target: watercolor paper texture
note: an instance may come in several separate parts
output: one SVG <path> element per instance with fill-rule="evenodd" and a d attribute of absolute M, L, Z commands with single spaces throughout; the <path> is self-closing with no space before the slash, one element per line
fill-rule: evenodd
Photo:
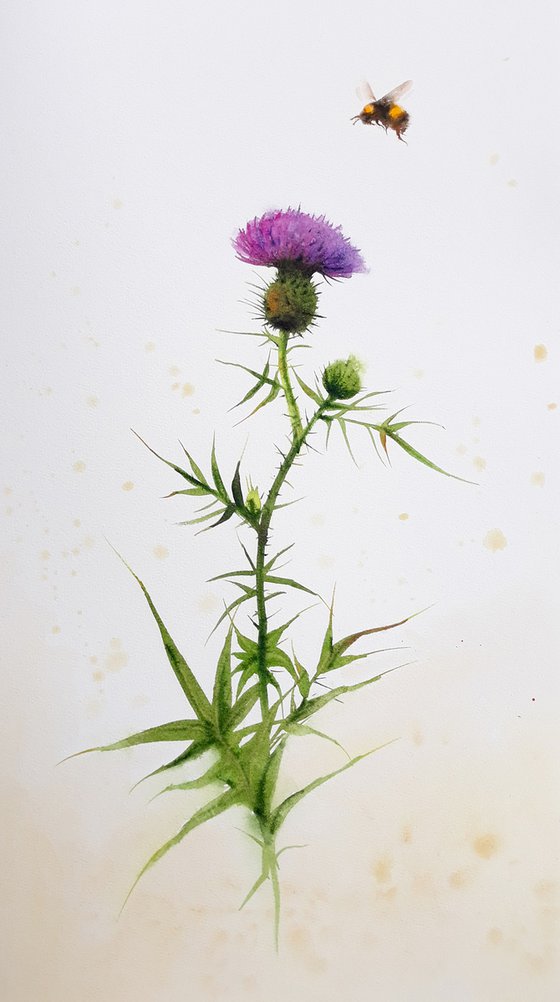
<path fill-rule="evenodd" d="M 2 998 L 64 1002 L 305 999 L 402 1002 L 553 1002 L 559 990 L 558 733 L 558 430 L 560 394 L 558 331 L 558 143 L 550 113 L 556 90 L 556 6 L 347 4 L 341 9 L 289 2 L 273 10 L 254 3 L 6 3 L 3 17 L 4 362 L 3 584 L 5 722 L 2 740 L 4 961 Z M 234 811 L 195 832 L 145 875 L 118 919 L 124 896 L 145 860 L 208 798 L 204 790 L 149 801 L 160 786 L 131 786 L 163 760 L 157 748 L 143 747 L 56 764 L 62 757 L 183 715 L 184 706 L 141 592 L 106 541 L 114 545 L 144 581 L 178 644 L 208 687 L 223 637 L 207 639 L 227 592 L 210 578 L 237 564 L 238 542 L 228 526 L 195 539 L 183 498 L 160 499 L 179 485 L 130 433 L 131 426 L 161 454 L 179 461 L 179 438 L 196 457 L 209 455 L 213 432 L 230 474 L 243 447 L 246 467 L 264 485 L 272 475 L 284 415 L 273 403 L 260 424 L 235 426 L 230 408 L 248 388 L 242 373 L 217 364 L 215 358 L 255 364 L 253 344 L 220 331 L 247 328 L 249 267 L 236 259 L 230 240 L 248 219 L 288 205 L 333 219 L 362 251 L 370 272 L 321 289 L 321 320 L 312 337 L 310 372 L 352 352 L 364 361 L 367 387 L 394 390 L 395 405 L 446 427 L 419 427 L 411 440 L 423 453 L 475 486 L 442 477 L 393 450 L 391 469 L 381 467 L 367 442 L 356 444 L 357 468 L 338 439 L 297 470 L 299 504 L 278 513 L 274 541 L 297 544 L 289 573 L 327 597 L 336 582 L 338 635 L 433 607 L 401 628 L 397 641 L 413 664 L 323 712 L 316 725 L 337 737 L 352 755 L 400 739 L 315 792 L 286 820 L 285 841 L 309 846 L 281 857 L 283 904 L 280 953 L 273 951 L 271 894 L 264 888 L 238 912 L 260 862 Z M 410 77 L 408 142 L 350 121 L 360 110 L 354 87 L 365 77 L 378 94 Z M 287 746 L 280 796 L 341 765 L 339 748 L 310 738 Z M 318 608 L 298 624 L 297 657 L 311 658 L 325 618 Z"/>

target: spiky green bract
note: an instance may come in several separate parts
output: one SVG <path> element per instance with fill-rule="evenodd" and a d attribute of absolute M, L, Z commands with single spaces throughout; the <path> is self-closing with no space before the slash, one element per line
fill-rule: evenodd
<path fill-rule="evenodd" d="M 324 387 L 328 394 L 335 400 L 345 400 L 354 397 L 361 391 L 362 385 L 361 378 L 363 370 L 363 364 L 354 355 L 350 355 L 346 360 L 340 359 L 328 364 L 323 372 L 322 381 Z"/>
<path fill-rule="evenodd" d="M 263 310 L 266 321 L 272 328 L 282 333 L 293 334 L 303 333 L 315 321 L 318 299 L 317 288 L 310 275 L 295 265 L 287 263 L 279 267 L 276 279 L 267 286 L 263 296 Z"/>

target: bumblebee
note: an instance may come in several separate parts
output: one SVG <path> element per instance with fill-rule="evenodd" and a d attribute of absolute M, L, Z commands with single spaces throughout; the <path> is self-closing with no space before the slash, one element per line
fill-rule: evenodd
<path fill-rule="evenodd" d="M 369 84 L 364 82 L 358 90 L 358 95 L 367 102 L 360 113 L 351 119 L 355 125 L 358 120 L 367 125 L 374 124 L 382 126 L 386 132 L 390 129 L 396 132 L 398 139 L 405 142 L 402 135 L 408 127 L 410 115 L 398 103 L 401 97 L 408 92 L 412 85 L 412 81 L 406 81 L 389 92 L 380 99 L 376 99 Z"/>

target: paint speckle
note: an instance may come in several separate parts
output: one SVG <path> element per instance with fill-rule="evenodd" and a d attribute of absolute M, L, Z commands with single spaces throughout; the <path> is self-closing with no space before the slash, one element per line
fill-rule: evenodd
<path fill-rule="evenodd" d="M 157 545 L 152 551 L 154 556 L 158 559 L 163 560 L 169 557 L 169 550 L 165 546 L 161 545 Z"/>
<path fill-rule="evenodd" d="M 184 383 L 182 387 L 181 394 L 183 398 L 194 395 L 195 389 L 193 385 L 189 383 Z"/>
<path fill-rule="evenodd" d="M 113 672 L 117 672 L 127 665 L 128 661 L 128 656 L 122 648 L 120 639 L 116 638 L 112 638 L 110 642 L 110 649 L 104 660 L 104 666 L 106 670 Z"/>
<path fill-rule="evenodd" d="M 494 166 L 498 163 L 500 159 L 500 155 L 498 153 L 494 153 L 489 156 L 488 161 L 488 162 L 490 166 Z"/>
<path fill-rule="evenodd" d="M 96 408 L 97 407 L 99 403 L 99 399 L 98 397 L 94 395 L 89 395 L 86 401 L 88 407 L 92 408 Z"/>
<path fill-rule="evenodd" d="M 514 178 L 512 178 L 507 181 L 507 185 L 510 187 L 514 188 L 518 186 L 518 181 Z"/>
<path fill-rule="evenodd" d="M 502 943 L 503 939 L 503 934 L 502 930 L 496 927 L 492 927 L 494 928 L 489 929 L 487 935 L 487 939 L 490 944 L 496 946 Z"/>
<path fill-rule="evenodd" d="M 94 681 L 99 682 L 103 681 L 105 678 L 105 673 L 99 670 L 97 670 L 92 673 L 92 677 Z"/>
<path fill-rule="evenodd" d="M 77 473 L 83 473 L 86 469 L 86 463 L 80 460 L 74 463 L 72 467 L 73 471 Z"/>
<path fill-rule="evenodd" d="M 392 868 L 393 864 L 391 859 L 388 857 L 383 857 L 377 860 L 373 866 L 373 874 L 378 883 L 389 883 L 392 878 Z"/>
<path fill-rule="evenodd" d="M 409 514 L 405 512 L 403 512 L 398 515 L 398 519 L 403 522 L 408 520 L 409 518 Z"/>
<path fill-rule="evenodd" d="M 179 375 L 181 371 L 179 367 L 174 365 L 175 366 L 171 366 L 168 370 L 169 374 L 174 377 Z"/>
<path fill-rule="evenodd" d="M 95 540 L 91 535 L 90 537 L 89 535 L 84 537 L 82 543 L 85 548 L 91 549 L 95 544 Z"/>
<path fill-rule="evenodd" d="M 5 496 L 9 496 L 12 495 L 13 491 L 13 489 L 12 488 L 7 486 L 3 490 L 3 492 Z"/>
<path fill-rule="evenodd" d="M 465 886 L 468 878 L 467 871 L 463 870 L 458 870 L 451 873 L 448 878 L 448 882 L 451 887 L 455 889 L 459 889 Z"/>
<path fill-rule="evenodd" d="M 50 559 L 51 555 L 49 551 L 47 550 L 42 550 L 40 554 L 41 560 L 46 561 Z"/>
<path fill-rule="evenodd" d="M 419 380 L 423 378 L 425 373 L 424 374 L 424 370 L 420 369 L 413 369 L 413 377 Z"/>
<path fill-rule="evenodd" d="M 81 288 L 77 285 L 72 287 L 71 291 L 74 296 L 80 296 L 81 294 Z"/>
<path fill-rule="evenodd" d="M 194 408 L 192 411 L 193 414 L 196 415 L 200 414 L 200 408 Z"/>
<path fill-rule="evenodd" d="M 324 526 L 325 522 L 325 518 L 324 514 L 318 513 L 312 515 L 310 519 L 311 524 L 319 527 Z"/>
<path fill-rule="evenodd" d="M 133 490 L 135 485 L 132 481 L 126 481 L 121 485 L 121 489 L 126 492 Z"/>
<path fill-rule="evenodd" d="M 402 832 L 402 842 L 409 845 L 412 841 L 412 830 L 411 826 L 407 824 L 403 827 Z"/>
<path fill-rule="evenodd" d="M 156 346 L 155 342 L 149 341 L 151 342 L 147 342 L 144 346 L 146 352 L 152 352 L 155 350 Z"/>
<path fill-rule="evenodd" d="M 471 845 L 475 853 L 481 858 L 487 860 L 494 856 L 498 850 L 499 846 L 499 839 L 494 834 L 488 833 L 476 837 Z"/>
<path fill-rule="evenodd" d="M 219 601 L 216 595 L 210 593 L 206 593 L 199 598 L 197 602 L 197 609 L 202 613 L 210 613 L 215 611 L 219 606 Z"/>
<path fill-rule="evenodd" d="M 502 531 L 498 528 L 495 528 L 488 531 L 483 540 L 483 545 L 492 552 L 496 552 L 505 549 L 507 545 L 507 540 Z"/>
<path fill-rule="evenodd" d="M 334 557 L 327 555 L 322 555 L 318 557 L 317 562 L 319 566 L 326 569 L 332 567 L 334 564 Z"/>
<path fill-rule="evenodd" d="M 124 203 L 121 199 L 117 198 L 115 198 L 112 203 L 113 209 L 118 210 L 122 208 Z"/>
<path fill-rule="evenodd" d="M 544 487 L 545 483 L 545 476 L 544 472 L 535 472 L 531 475 L 530 482 L 532 486 Z"/>
<path fill-rule="evenodd" d="M 558 405 L 556 402 L 551 402 L 547 404 L 547 409 L 551 411 L 553 411 L 557 409 Z"/>
<path fill-rule="evenodd" d="M 171 385 L 172 392 L 173 391 L 179 390 L 180 384 L 179 382 L 176 382 Z"/>
<path fill-rule="evenodd" d="M 51 633 L 56 635 L 60 633 L 62 628 L 58 625 L 53 625 L 51 629 Z"/>
<path fill-rule="evenodd" d="M 468 451 L 466 446 L 462 443 L 460 443 L 456 448 L 456 452 L 460 455 L 465 455 Z"/>
<path fill-rule="evenodd" d="M 486 460 L 482 457 L 476 455 L 473 459 L 473 464 L 478 471 L 484 471 L 486 468 Z"/>
<path fill-rule="evenodd" d="M 538 344 L 534 346 L 533 354 L 534 356 L 534 361 L 539 363 L 545 361 L 548 355 L 548 351 L 547 347 L 543 344 Z"/>

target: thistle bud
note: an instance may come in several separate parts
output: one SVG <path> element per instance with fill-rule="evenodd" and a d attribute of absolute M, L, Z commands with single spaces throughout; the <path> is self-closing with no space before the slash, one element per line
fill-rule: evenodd
<path fill-rule="evenodd" d="M 354 396 L 360 392 L 362 387 L 361 376 L 363 364 L 352 354 L 347 360 L 337 360 L 329 364 L 324 370 L 322 380 L 324 388 L 332 398 L 345 400 Z"/>
<path fill-rule="evenodd" d="M 276 279 L 270 283 L 264 294 L 263 301 L 265 319 L 270 326 L 285 333 L 292 334 L 302 333 L 307 329 L 315 318 L 318 299 L 316 288 L 309 273 L 295 264 L 285 264 L 279 267 Z"/>
<path fill-rule="evenodd" d="M 261 509 L 261 501 L 257 488 L 251 488 L 248 492 L 246 498 L 246 506 L 249 511 L 253 514 L 257 514 Z"/>

